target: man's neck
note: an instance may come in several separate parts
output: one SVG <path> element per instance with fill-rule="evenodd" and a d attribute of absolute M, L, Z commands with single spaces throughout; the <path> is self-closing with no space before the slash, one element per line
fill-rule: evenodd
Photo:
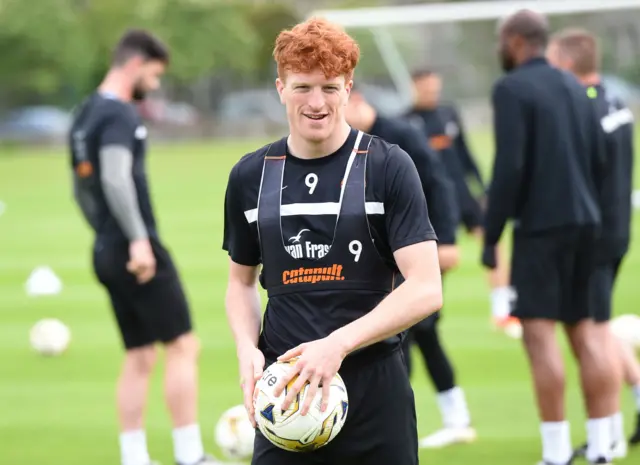
<path fill-rule="evenodd" d="M 595 73 L 591 73 L 583 75 L 578 75 L 577 78 L 584 86 L 595 86 L 600 84 L 601 82 L 601 78 L 599 74 L 600 73 L 593 72 Z"/>
<path fill-rule="evenodd" d="M 99 92 L 113 95 L 119 99 L 127 102 L 132 101 L 133 87 L 119 70 L 110 70 L 98 88 Z"/>
<path fill-rule="evenodd" d="M 438 106 L 438 102 L 429 102 L 431 103 L 416 104 L 414 105 L 414 109 L 418 111 L 431 111 L 435 110 Z"/>
<path fill-rule="evenodd" d="M 315 159 L 327 156 L 337 151 L 343 145 L 349 136 L 351 128 L 345 121 L 336 128 L 331 137 L 319 143 L 310 142 L 301 137 L 290 134 L 287 140 L 287 143 L 292 154 L 298 158 L 305 159 Z"/>
<path fill-rule="evenodd" d="M 533 60 L 543 58 L 544 60 L 545 56 L 544 51 L 536 48 L 534 49 L 526 49 L 522 54 L 518 62 L 518 67 Z"/>

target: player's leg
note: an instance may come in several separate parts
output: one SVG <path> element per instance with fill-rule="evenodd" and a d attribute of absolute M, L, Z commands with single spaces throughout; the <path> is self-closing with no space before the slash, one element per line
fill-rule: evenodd
<path fill-rule="evenodd" d="M 572 453 L 569 424 L 565 417 L 565 373 L 562 353 L 556 337 L 556 322 L 559 316 L 560 284 L 560 275 L 555 262 L 556 248 L 552 237 L 544 236 L 526 236 L 515 234 L 514 239 L 512 261 L 512 281 L 518 296 L 512 313 L 522 321 L 523 343 L 529 362 L 540 421 L 543 463 L 553 465 L 564 465 L 569 463 Z"/>
<path fill-rule="evenodd" d="M 146 326 L 152 331 L 156 341 L 163 343 L 165 348 L 164 385 L 165 400 L 173 425 L 174 456 L 178 465 L 188 465 L 217 463 L 205 455 L 198 418 L 198 365 L 199 343 L 192 331 L 192 326 L 190 312 L 178 273 L 167 250 L 154 240 L 152 244 L 157 263 L 157 270 L 155 278 L 144 286 L 137 286 L 134 295 L 137 311 Z"/>
<path fill-rule="evenodd" d="M 612 458 L 624 458 L 627 453 L 626 439 L 624 435 L 623 416 L 620 411 L 620 404 L 619 397 L 623 382 L 622 359 L 619 345 L 614 336 L 609 324 L 611 317 L 612 293 L 618 266 L 618 261 L 607 261 L 596 266 L 590 281 L 589 289 L 590 293 L 589 302 L 593 307 L 592 311 L 595 323 L 594 329 L 595 339 L 607 341 L 602 350 L 607 350 L 611 366 L 615 368 L 612 389 L 611 394 L 611 408 L 616 411 L 610 418 L 613 445 L 612 450 Z M 587 452 L 588 446 L 586 444 L 576 451 L 576 456 L 584 456 Z"/>
<path fill-rule="evenodd" d="M 121 335 L 125 351 L 120 373 L 116 383 L 116 406 L 119 422 L 120 437 L 119 437 L 121 461 L 122 465 L 148 465 L 150 462 L 144 425 L 144 418 L 149 382 L 156 360 L 153 336 L 148 332 L 138 317 L 131 300 L 127 285 L 128 279 L 125 267 L 128 254 L 126 246 L 98 243 L 94 250 L 93 259 L 94 271 L 98 279 L 107 290 Z"/>
<path fill-rule="evenodd" d="M 637 415 L 635 430 L 628 442 L 633 445 L 640 444 L 640 364 L 632 346 L 623 341 L 617 340 L 618 347 L 623 369 L 624 381 L 630 388 L 632 392 L 637 410 L 636 417 Z"/>
<path fill-rule="evenodd" d="M 437 401 L 442 416 L 443 428 L 436 432 L 420 440 L 420 448 L 438 448 L 457 443 L 466 443 L 474 441 L 477 436 L 476 431 L 471 426 L 470 414 L 462 388 L 456 385 L 454 369 L 444 349 L 439 337 L 437 326 L 441 314 L 437 312 L 413 327 L 412 331 L 414 342 L 419 349 L 432 382 L 437 392 Z"/>
<path fill-rule="evenodd" d="M 380 359 L 358 363 L 355 370 L 348 368 L 340 372 L 347 387 L 350 403 L 347 420 L 342 430 L 331 443 L 318 451 L 324 465 L 379 465 L 383 464 L 404 465 L 418 465 L 417 425 L 414 396 L 400 351 L 397 351 Z"/>
<path fill-rule="evenodd" d="M 590 290 L 594 283 L 595 267 L 592 255 L 596 249 L 593 239 L 594 235 L 589 230 L 577 230 L 567 237 L 567 250 L 573 247 L 574 256 L 572 261 L 568 259 L 566 263 L 570 270 L 563 285 L 563 321 L 571 346 L 580 368 L 581 385 L 585 401 L 588 418 L 587 425 L 587 446 L 586 457 L 591 463 L 608 463 L 612 457 L 612 419 L 619 410 L 619 363 L 615 351 L 612 334 L 607 325 L 596 321 L 595 317 L 603 314 L 602 307 L 607 302 L 598 302 L 598 307 L 593 306 L 591 300 L 594 296 Z"/>

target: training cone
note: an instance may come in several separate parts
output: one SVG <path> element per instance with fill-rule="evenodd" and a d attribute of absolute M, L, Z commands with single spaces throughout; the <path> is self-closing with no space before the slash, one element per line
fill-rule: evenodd
<path fill-rule="evenodd" d="M 37 296 L 56 295 L 62 291 L 62 281 L 53 271 L 50 267 L 40 266 L 33 270 L 30 275 L 25 284 L 25 288 L 27 295 L 35 297 Z"/>

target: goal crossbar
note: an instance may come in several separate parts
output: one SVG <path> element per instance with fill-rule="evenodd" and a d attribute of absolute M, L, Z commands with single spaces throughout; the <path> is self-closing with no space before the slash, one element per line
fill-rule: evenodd
<path fill-rule="evenodd" d="M 467 2 L 411 5 L 376 7 L 349 9 L 319 10 L 313 11 L 310 16 L 319 16 L 348 28 L 367 28 L 404 25 L 486 20 L 501 18 L 519 9 L 527 8 L 548 15 L 556 15 L 607 11 L 640 9 L 640 0 L 537 0 L 539 1 Z"/>

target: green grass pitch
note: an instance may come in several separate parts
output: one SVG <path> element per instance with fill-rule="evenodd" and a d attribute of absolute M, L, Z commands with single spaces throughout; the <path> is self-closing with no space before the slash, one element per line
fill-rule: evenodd
<path fill-rule="evenodd" d="M 63 152 L 16 151 L 0 157 L 0 199 L 7 207 L 0 219 L 0 456 L 1 464 L 35 465 L 119 464 L 116 416 L 114 410 L 114 385 L 121 357 L 120 342 L 106 296 L 94 280 L 90 266 L 90 235 L 72 202 L 67 161 Z M 162 235 L 179 266 L 194 313 L 196 328 L 202 342 L 200 393 L 200 417 L 206 448 L 217 454 L 213 439 L 214 424 L 224 409 L 241 402 L 235 351 L 224 313 L 227 256 L 221 249 L 224 192 L 229 169 L 245 152 L 253 150 L 263 142 L 220 142 L 207 145 L 154 146 L 151 140 L 149 163 L 150 182 Z M 488 285 L 479 263 L 480 245 L 461 234 L 462 266 L 447 278 L 442 336 L 455 364 L 458 382 L 465 390 L 479 438 L 475 444 L 421 452 L 422 463 L 517 465 L 534 464 L 541 456 L 537 418 L 528 369 L 520 343 L 492 330 L 490 323 Z M 59 317 L 71 327 L 73 338 L 70 350 L 60 358 L 41 358 L 31 351 L 28 342 L 29 326 L 42 317 Z M 147 431 L 151 455 L 165 465 L 173 463 L 170 425 L 162 401 L 162 370 L 157 370 L 148 407 Z M 615 296 L 615 313 L 639 313 L 640 251 L 640 215 L 635 214 L 635 242 L 625 263 Z M 434 394 L 418 358 L 414 380 L 420 435 L 428 434 L 441 425 Z M 57 297 L 27 298 L 23 282 L 37 265 L 50 265 L 64 281 L 64 291 Z M 567 405 L 575 444 L 584 440 L 585 427 L 575 368 L 566 352 L 569 375 Z M 490 132 L 476 132 L 471 137 L 472 145 L 486 172 L 491 162 L 492 148 Z M 631 427 L 634 409 L 628 390 L 623 395 L 627 432 Z M 638 449 L 624 463 L 639 463 L 640 454 Z"/>

